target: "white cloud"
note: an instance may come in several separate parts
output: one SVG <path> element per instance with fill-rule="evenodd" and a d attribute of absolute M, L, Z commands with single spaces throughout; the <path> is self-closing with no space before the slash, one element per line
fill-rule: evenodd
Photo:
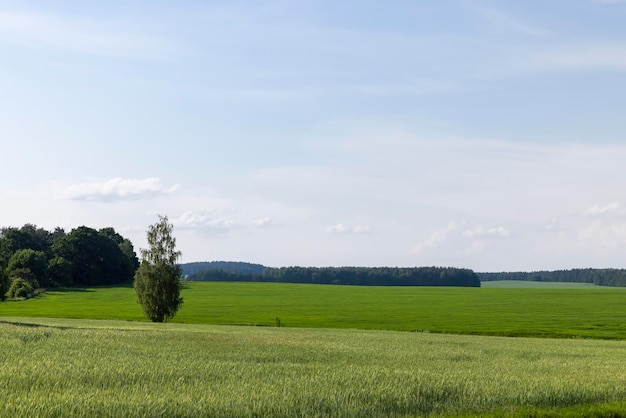
<path fill-rule="evenodd" d="M 568 266 L 573 267 L 623 267 L 623 249 L 626 245 L 626 220 L 620 204 L 612 203 L 605 205 L 594 205 L 583 210 L 564 215 L 550 223 L 543 231 L 539 230 L 533 240 L 541 255 L 554 260 L 567 260 Z M 557 264 L 553 264 L 553 268 L 562 268 Z"/>
<path fill-rule="evenodd" d="M 342 223 L 339 223 L 332 226 L 326 227 L 326 232 L 332 233 L 336 233 L 340 234 L 347 233 L 359 234 L 371 232 L 371 225 L 360 225 L 348 226 Z"/>
<path fill-rule="evenodd" d="M 618 250 L 626 247 L 626 222 L 615 222 L 603 220 L 595 220 L 590 224 L 582 228 L 578 234 L 578 241 L 581 246 L 587 250 L 600 253 L 607 250 Z"/>
<path fill-rule="evenodd" d="M 180 216 L 171 219 L 172 223 L 177 227 L 183 229 L 204 230 L 206 231 L 223 233 L 238 228 L 265 228 L 276 224 L 274 220 L 269 216 L 261 217 L 250 220 L 242 220 L 242 215 L 236 210 L 232 208 L 223 208 L 211 211 L 197 210 L 191 210 L 183 212 Z"/>
<path fill-rule="evenodd" d="M 368 233 L 371 231 L 371 227 L 368 225 L 357 225 L 352 228 L 352 232 L 357 233 Z"/>
<path fill-rule="evenodd" d="M 603 206 L 597 205 L 588 208 L 585 212 L 586 214 L 593 215 L 601 215 L 609 213 L 615 213 L 619 211 L 620 211 L 620 204 L 618 203 L 612 203 Z"/>
<path fill-rule="evenodd" d="M 151 198 L 156 196 L 175 192 L 179 187 L 179 185 L 165 186 L 159 178 L 131 179 L 114 178 L 104 181 L 88 182 L 69 185 L 62 188 L 58 194 L 62 199 L 92 201 L 113 201 Z"/>
<path fill-rule="evenodd" d="M 219 214 L 211 213 L 204 211 L 186 211 L 179 216 L 171 219 L 172 222 L 176 227 L 188 229 L 203 229 L 224 231 L 240 225 L 240 222 L 231 218 L 220 216 Z"/>
<path fill-rule="evenodd" d="M 326 230 L 327 232 L 334 233 L 344 233 L 349 231 L 349 228 L 345 225 L 341 223 L 335 225 L 327 227 Z"/>
<path fill-rule="evenodd" d="M 253 224 L 254 225 L 258 227 L 265 227 L 274 224 L 274 222 L 271 217 L 265 216 L 267 217 L 263 217 L 256 219 L 252 222 Z"/>
<path fill-rule="evenodd" d="M 494 245 L 493 240 L 497 239 L 508 238 L 512 236 L 510 230 L 502 226 L 490 228 L 485 228 L 479 225 L 467 228 L 467 221 L 460 222 L 449 222 L 447 226 L 432 233 L 423 241 L 414 246 L 414 252 L 419 253 L 449 252 L 456 253 L 471 254 L 483 251 L 490 245 Z"/>
<path fill-rule="evenodd" d="M 459 224 L 454 222 L 450 222 L 445 228 L 438 230 L 434 232 L 425 240 L 417 244 L 414 249 L 416 252 L 420 252 L 424 250 L 432 249 L 436 248 L 445 242 L 448 238 L 448 236 L 454 232 L 459 230 Z"/>
<path fill-rule="evenodd" d="M 545 225 L 545 229 L 549 231 L 553 231 L 558 229 L 559 228 L 559 224 L 560 222 L 558 218 L 556 218 L 552 220 Z"/>
<path fill-rule="evenodd" d="M 511 232 L 509 230 L 502 226 L 491 228 L 483 228 L 482 226 L 478 226 L 473 228 L 465 230 L 463 233 L 464 236 L 471 238 L 506 238 L 511 236 Z"/>

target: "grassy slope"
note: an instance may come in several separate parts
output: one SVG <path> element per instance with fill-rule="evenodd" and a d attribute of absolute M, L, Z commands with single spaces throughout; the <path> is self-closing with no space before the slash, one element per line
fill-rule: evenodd
<path fill-rule="evenodd" d="M 104 321 L 29 319 L 20 321 L 43 326 L 0 323 L 0 380 L 3 384 L 3 400 L 0 404 L 0 416 L 319 416 L 395 416 L 511 414 L 521 416 L 621 416 L 626 412 L 626 364 L 623 360 L 626 341 L 530 339 L 351 330 L 239 327 L 179 324 L 159 324 Z M 13 317 L 4 321 L 21 322 Z"/>
<path fill-rule="evenodd" d="M 419 330 L 438 332 L 495 335 L 581 337 L 626 339 L 626 289 L 600 288 L 576 289 L 504 289 L 482 288 L 364 287 L 260 283 L 187 283 L 183 292 L 185 304 L 173 322 L 204 324 L 244 324 L 273 325 L 277 316 L 284 326 L 295 327 L 380 329 L 408 331 Z M 0 316 L 85 318 L 104 319 L 142 320 L 141 308 L 136 304 L 132 287 L 90 289 L 80 292 L 51 292 L 32 300 L 0 304 Z"/>

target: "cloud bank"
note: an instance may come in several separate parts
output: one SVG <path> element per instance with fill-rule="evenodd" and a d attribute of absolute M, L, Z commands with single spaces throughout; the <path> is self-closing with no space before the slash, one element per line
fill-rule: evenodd
<path fill-rule="evenodd" d="M 264 228 L 274 225 L 274 221 L 270 216 L 259 217 L 249 220 L 244 220 L 241 215 L 236 210 L 230 209 L 198 210 L 189 210 L 184 212 L 180 215 L 171 219 L 172 223 L 177 227 L 182 229 L 203 231 L 217 233 L 225 233 L 233 229 L 248 228 Z"/>
<path fill-rule="evenodd" d="M 87 201 L 116 202 L 114 201 L 128 200 L 149 199 L 160 195 L 172 193 L 179 189 L 179 185 L 165 186 L 159 178 L 131 179 L 125 179 L 117 177 L 108 180 L 92 182 L 88 182 L 69 185 L 63 188 L 59 194 L 63 199 Z"/>

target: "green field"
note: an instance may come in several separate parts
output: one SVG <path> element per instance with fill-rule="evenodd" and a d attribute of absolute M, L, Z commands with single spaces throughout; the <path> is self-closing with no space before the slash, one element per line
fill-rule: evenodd
<path fill-rule="evenodd" d="M 481 282 L 481 287 L 486 288 L 512 288 L 545 289 L 602 289 L 602 288 L 606 289 L 608 287 L 597 286 L 591 283 L 558 282 L 544 282 L 534 281 L 512 280 L 501 280 L 499 281 L 487 281 Z"/>
<path fill-rule="evenodd" d="M 626 289 L 592 287 L 560 288 L 479 288 L 378 287 L 306 285 L 261 283 L 184 283 L 185 304 L 172 323 L 154 324 L 145 321 L 131 286 L 51 291 L 29 300 L 0 303 L 0 379 L 3 389 L 0 416 L 181 416 L 479 416 L 626 416 Z"/>
<path fill-rule="evenodd" d="M 203 325 L 134 323 L 109 321 L 30 319 L 5 318 L 0 325 L 0 380 L 3 384 L 3 400 L 0 404 L 0 416 L 44 416 L 60 417 L 83 416 L 338 416 L 397 416 L 510 414 L 526 417 L 531 414 L 585 416 L 626 412 L 626 384 L 625 341 L 615 341 L 487 337 L 382 331 L 217 326 Z"/>
<path fill-rule="evenodd" d="M 626 339 L 626 288 L 543 289 L 416 287 L 375 287 L 257 283 L 186 283 L 182 294 L 186 302 L 173 322 L 181 323 L 273 326 L 280 317 L 281 325 L 289 327 L 346 328 L 514 336 L 572 337 L 616 339 Z M 139 321 L 144 319 L 131 287 L 83 289 L 79 291 L 52 291 L 30 300 L 0 304 L 0 316 L 68 318 L 112 319 Z"/>

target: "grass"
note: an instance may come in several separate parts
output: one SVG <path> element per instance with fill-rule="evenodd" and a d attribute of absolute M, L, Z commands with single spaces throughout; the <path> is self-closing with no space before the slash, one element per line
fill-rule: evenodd
<path fill-rule="evenodd" d="M 489 281 L 481 282 L 481 287 L 486 288 L 517 288 L 540 289 L 608 289 L 605 287 L 597 286 L 591 283 L 556 282 L 543 282 L 533 281 L 511 280 L 502 280 L 500 281 Z"/>
<path fill-rule="evenodd" d="M 626 339 L 626 289 L 596 288 L 438 288 L 392 287 L 386 288 L 258 283 L 184 283 L 185 304 L 173 323 L 159 324 L 146 323 L 131 286 L 51 291 L 30 300 L 0 304 L 0 378 L 3 389 L 0 416 L 186 416 L 525 416 L 553 417 L 626 416 L 626 364 L 623 360 L 626 341 L 608 341 L 600 339 Z M 515 338 L 437 334 L 444 332 L 458 334 L 581 337 L 594 339 Z"/>
<path fill-rule="evenodd" d="M 6 317 L 0 325 L 0 381 L 3 385 L 3 400 L 0 404 L 0 416 L 44 416 L 48 417 L 97 416 L 265 416 L 283 417 L 304 416 L 485 416 L 624 416 L 626 412 L 626 364 L 623 360 L 626 341 L 511 338 L 358 330 L 246 327 L 57 319 L 22 319 Z"/>
<path fill-rule="evenodd" d="M 186 283 L 182 294 L 185 300 L 183 307 L 174 319 L 176 323 L 274 326 L 278 317 L 282 326 L 290 327 L 339 328 L 370 329 L 507 336 L 577 337 L 607 339 L 626 339 L 626 289 L 597 287 L 573 289 L 464 288 L 420 287 L 374 287 L 256 283 Z M 140 307 L 136 302 L 133 287 L 114 287 L 70 291 L 51 291 L 30 300 L 0 304 L 0 316 L 99 319 L 144 320 Z"/>

